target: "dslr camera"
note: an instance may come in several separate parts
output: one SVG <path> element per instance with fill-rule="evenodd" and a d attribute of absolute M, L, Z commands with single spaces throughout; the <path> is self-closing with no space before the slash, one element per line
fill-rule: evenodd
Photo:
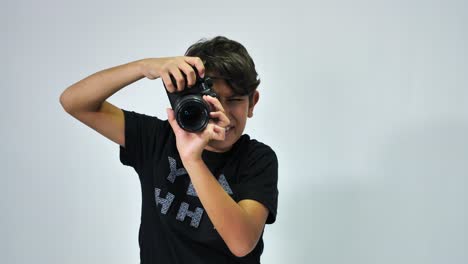
<path fill-rule="evenodd" d="M 210 119 L 211 106 L 203 99 L 203 95 L 208 95 L 213 97 L 217 97 L 217 95 L 212 89 L 213 82 L 211 78 L 207 77 L 203 78 L 199 77 L 197 70 L 194 68 L 196 75 L 196 81 L 194 85 L 190 87 L 187 87 L 187 80 L 186 76 L 182 71 L 182 74 L 185 80 L 185 86 L 182 91 L 178 92 L 169 93 L 163 81 L 163 84 L 166 90 L 171 106 L 175 113 L 176 121 L 181 128 L 189 132 L 196 132 L 204 130 Z M 177 84 L 174 77 L 170 75 L 173 85 L 177 88 Z"/>

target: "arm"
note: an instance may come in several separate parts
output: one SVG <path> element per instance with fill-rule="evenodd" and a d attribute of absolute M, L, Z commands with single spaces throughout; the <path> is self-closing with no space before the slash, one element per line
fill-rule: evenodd
<path fill-rule="evenodd" d="M 89 76 L 68 87 L 60 96 L 60 102 L 66 111 L 71 114 L 78 112 L 94 112 L 98 111 L 104 101 L 118 91 L 124 87 L 144 77 L 145 76 L 141 73 L 140 60 L 100 71 Z"/>
<path fill-rule="evenodd" d="M 125 145 L 124 126 L 124 118 L 123 111 L 115 106 L 105 101 L 109 97 L 124 87 L 144 77 L 141 73 L 139 62 L 136 61 L 101 71 L 93 74 L 67 88 L 60 96 L 60 102 L 65 111 L 80 121 L 116 143 L 123 146 Z"/>
<path fill-rule="evenodd" d="M 251 252 L 255 247 L 261 235 L 268 216 L 268 212 L 267 208 L 257 201 L 249 200 L 243 200 L 237 203 L 226 193 L 209 170 L 200 156 L 204 148 L 210 140 L 224 140 L 225 134 L 225 128 L 230 122 L 224 113 L 222 106 L 217 99 L 205 95 L 204 99 L 215 106 L 219 111 L 211 113 L 218 117 L 219 121 L 215 124 L 212 120 L 203 131 L 198 133 L 193 133 L 187 132 L 181 129 L 176 122 L 173 110 L 168 109 L 168 119 L 175 133 L 177 146 L 183 164 L 189 175 L 200 200 L 208 215 L 218 232 L 232 253 L 239 257 L 244 256 Z"/>
<path fill-rule="evenodd" d="M 198 71 L 204 73 L 204 67 L 200 59 L 195 57 L 170 57 L 168 58 L 152 58 L 140 60 L 103 70 L 93 74 L 68 87 L 60 96 L 60 102 L 65 111 L 80 121 L 121 146 L 125 146 L 125 134 L 124 115 L 121 109 L 109 103 L 105 100 L 124 87 L 132 83 L 145 77 L 152 80 L 161 77 L 170 91 L 177 89 L 184 89 L 180 86 L 185 82 L 180 71 L 184 71 L 188 77 L 188 81 L 189 85 L 193 84 L 195 74 L 191 65 L 197 67 Z M 177 82 L 178 88 L 174 87 L 170 79 L 170 73 L 174 76 Z"/>
<path fill-rule="evenodd" d="M 243 200 L 237 203 L 228 195 L 215 178 L 202 160 L 185 160 L 184 166 L 188 173 L 196 190 L 200 200 L 212 222 L 232 253 L 239 257 L 245 256 L 254 249 L 261 235 L 268 215 L 268 211 L 265 206 L 258 202 L 253 200 Z"/>

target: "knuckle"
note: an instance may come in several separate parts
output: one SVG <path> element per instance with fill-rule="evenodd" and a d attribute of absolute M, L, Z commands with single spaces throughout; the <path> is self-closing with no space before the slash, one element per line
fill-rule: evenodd
<path fill-rule="evenodd" d="M 171 92 L 172 92 L 176 89 L 175 88 L 172 83 L 171 83 L 167 85 L 168 90 Z"/>
<path fill-rule="evenodd" d="M 169 65 L 168 64 L 164 64 L 163 66 L 162 64 L 161 71 L 164 72 L 168 72 L 169 70 Z"/>

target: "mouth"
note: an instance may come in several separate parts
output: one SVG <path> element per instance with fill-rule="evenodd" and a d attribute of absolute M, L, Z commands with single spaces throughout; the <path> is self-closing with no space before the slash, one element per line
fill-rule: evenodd
<path fill-rule="evenodd" d="M 229 126 L 225 128 L 225 133 L 228 133 L 233 127 L 234 126 Z"/>

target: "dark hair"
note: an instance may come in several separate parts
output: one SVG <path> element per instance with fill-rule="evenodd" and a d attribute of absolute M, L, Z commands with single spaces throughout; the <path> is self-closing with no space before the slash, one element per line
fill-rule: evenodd
<path fill-rule="evenodd" d="M 224 79 L 229 86 L 233 89 L 234 94 L 239 95 L 249 95 L 250 102 L 254 93 L 254 92 L 260 83 L 260 80 L 256 71 L 254 62 L 243 45 L 233 40 L 231 40 L 223 36 L 218 36 L 209 40 L 205 39 L 200 40 L 188 48 L 185 55 L 199 57 L 203 62 L 205 66 L 205 76 L 216 78 Z"/>

